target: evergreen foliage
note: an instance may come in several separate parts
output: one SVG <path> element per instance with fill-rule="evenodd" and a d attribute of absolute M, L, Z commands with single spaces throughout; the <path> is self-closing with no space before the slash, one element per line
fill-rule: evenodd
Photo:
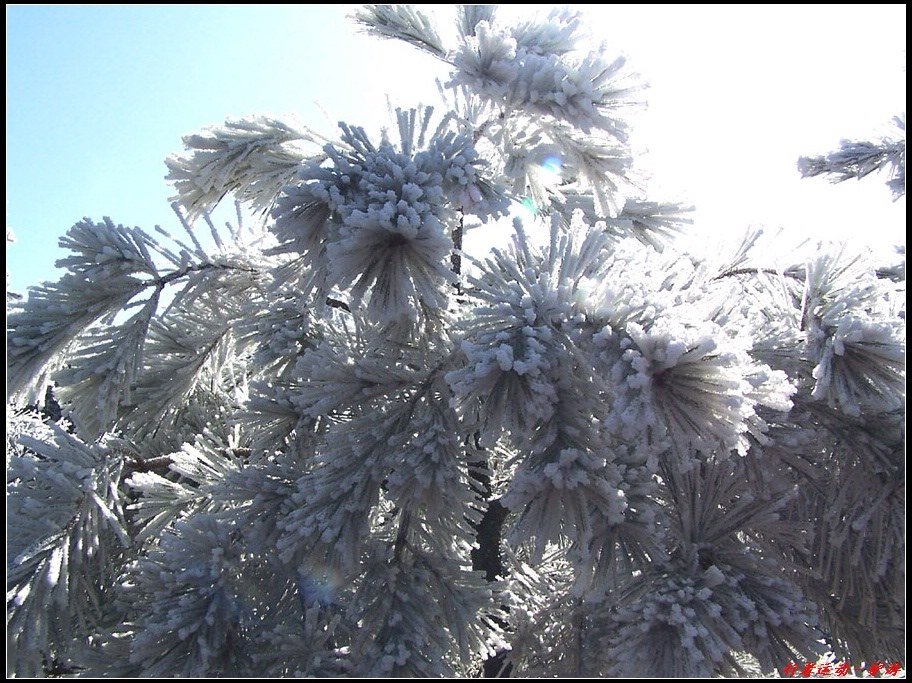
<path fill-rule="evenodd" d="M 11 675 L 188 676 L 607 676 L 743 675 L 748 658 L 766 673 L 831 652 L 852 663 L 902 659 L 904 650 L 904 431 L 905 385 L 904 270 L 826 245 L 794 263 L 769 263 L 760 233 L 750 233 L 734 254 L 688 255 L 677 250 L 673 237 L 689 223 L 685 207 L 640 196 L 634 183 L 626 114 L 639 103 L 640 87 L 622 59 L 577 51 L 582 18 L 566 9 L 507 27 L 492 6 L 461 6 L 453 45 L 446 44 L 428 17 L 410 6 L 368 6 L 354 17 L 370 33 L 406 42 L 448 65 L 442 108 L 400 109 L 379 138 L 344 122 L 336 138 L 263 116 L 233 121 L 184 138 L 186 150 L 166 161 L 185 238 L 85 219 L 63 237 L 65 275 L 8 304 L 8 667 Z M 885 148 L 848 145 L 830 158 L 803 161 L 805 173 L 862 174 L 893 163 L 895 193 L 904 193 L 904 140 Z M 461 251 L 465 231 L 509 226 L 511 208 L 523 201 L 536 218 L 512 221 L 512 245 L 475 260 Z M 216 229 L 208 215 L 228 195 L 260 214 L 255 226 Z M 53 384 L 64 416 L 56 423 L 19 409 L 42 396 Z"/>
<path fill-rule="evenodd" d="M 827 155 L 816 157 L 803 157 L 799 159 L 798 168 L 804 178 L 822 175 L 829 176 L 832 182 L 840 182 L 853 178 L 860 179 L 876 171 L 887 170 L 889 177 L 887 184 L 896 200 L 905 194 L 905 115 L 893 119 L 894 131 L 877 142 L 863 141 L 841 140 L 840 149 Z"/>

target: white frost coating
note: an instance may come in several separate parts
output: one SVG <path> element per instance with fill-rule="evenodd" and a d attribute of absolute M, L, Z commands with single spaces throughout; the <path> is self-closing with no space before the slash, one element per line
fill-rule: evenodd
<path fill-rule="evenodd" d="M 275 232 L 282 246 L 277 250 L 304 255 L 321 278 L 319 293 L 336 287 L 350 291 L 351 303 L 357 306 L 364 300 L 368 317 L 384 322 L 415 318 L 420 307 L 445 310 L 449 302 L 449 291 L 455 279 L 448 259 L 454 247 L 449 235 L 458 221 L 456 210 L 462 209 L 484 218 L 501 215 L 506 210 L 506 200 L 494 193 L 480 172 L 483 165 L 468 136 L 450 133 L 434 137 L 425 149 L 414 151 L 413 130 L 407 135 L 405 121 L 418 112 L 399 112 L 404 137 L 398 148 L 385 141 L 376 148 L 361 129 L 343 126 L 345 145 L 325 147 L 329 164 L 320 160 L 305 162 L 297 172 L 297 181 L 288 185 L 275 203 Z"/>
<path fill-rule="evenodd" d="M 611 112 L 630 98 L 628 87 L 618 84 L 624 61 L 607 62 L 594 53 L 572 61 L 563 54 L 548 53 L 539 47 L 530 49 L 507 30 L 499 30 L 485 20 L 475 26 L 475 36 L 467 39 L 457 53 L 453 63 L 456 68 L 452 83 L 471 87 L 507 109 L 528 110 L 569 122 L 585 131 L 597 126 L 624 140 L 626 135 L 624 126 L 610 116 Z"/>
<path fill-rule="evenodd" d="M 734 676 L 749 652 L 767 674 L 791 660 L 817 661 L 821 637 L 837 643 L 852 660 L 901 655 L 904 620 L 904 268 L 821 248 L 808 261 L 770 263 L 756 232 L 706 258 L 681 253 L 666 239 L 687 222 L 682 207 L 639 198 L 622 116 L 631 100 L 620 61 L 576 52 L 583 20 L 567 10 L 504 27 L 494 6 L 460 7 L 457 43 L 446 47 L 429 18 L 410 6 L 372 6 L 356 13 L 368 31 L 415 45 L 454 69 L 439 117 L 426 107 L 399 112 L 377 140 L 346 123 L 333 141 L 265 119 L 250 119 L 188 138 L 189 152 L 170 161 L 187 236 L 161 244 L 141 230 L 85 220 L 66 235 L 65 277 L 33 290 L 26 303 L 8 297 L 9 375 L 17 406 L 43 398 L 46 381 L 56 384 L 45 411 L 57 428 L 11 409 L 8 448 L 8 642 L 12 674 L 122 677 L 467 677 L 501 660 L 526 677 Z M 233 228 L 207 252 L 190 223 L 228 193 L 265 210 L 250 238 Z M 462 250 L 462 235 L 504 215 L 517 200 L 535 219 L 515 219 L 513 244 L 480 261 Z"/>
<path fill-rule="evenodd" d="M 717 347 L 724 336 L 718 327 L 710 325 L 701 330 L 692 328 L 670 318 L 658 319 L 647 331 L 637 323 L 628 324 L 626 332 L 636 346 L 623 352 L 621 365 L 616 365 L 618 378 L 623 377 L 623 388 L 605 424 L 630 439 L 648 430 L 667 437 L 679 447 L 686 446 L 706 455 L 716 451 L 724 453 L 734 450 L 744 454 L 749 446 L 746 436 L 750 434 L 761 439 L 766 427 L 755 411 L 759 405 L 785 411 L 791 407 L 789 398 L 794 391 L 785 374 L 754 363 L 736 343 L 729 349 Z"/>
<path fill-rule="evenodd" d="M 655 575 L 647 580 L 647 585 L 636 588 L 634 600 L 619 605 L 611 620 L 616 630 L 609 640 L 615 675 L 626 675 L 650 667 L 653 675 L 667 677 L 708 676 L 730 652 L 747 648 L 759 658 L 763 666 L 775 668 L 778 648 L 775 638 L 813 637 L 815 620 L 806 603 L 792 584 L 766 573 L 773 568 L 767 565 L 755 574 L 745 574 L 733 568 L 723 572 L 714 564 L 700 576 L 689 575 L 686 570 Z M 675 658 L 663 658 L 658 655 L 671 649 L 678 654 Z"/>
<path fill-rule="evenodd" d="M 875 323 L 846 315 L 834 326 L 822 327 L 815 339 L 814 347 L 818 350 L 818 363 L 813 370 L 813 377 L 817 380 L 812 395 L 814 399 L 825 400 L 831 407 L 838 408 L 850 416 L 859 416 L 865 407 L 875 407 L 881 410 L 897 410 L 904 404 L 905 354 L 901 341 L 903 333 L 897 324 Z"/>

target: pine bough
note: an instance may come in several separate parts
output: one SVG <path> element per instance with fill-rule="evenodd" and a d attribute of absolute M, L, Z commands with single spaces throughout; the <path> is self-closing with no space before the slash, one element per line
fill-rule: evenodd
<path fill-rule="evenodd" d="M 686 676 L 742 673 L 746 654 L 766 673 L 830 650 L 854 663 L 901 658 L 904 638 L 904 270 L 876 271 L 864 258 L 824 247 L 800 263 L 771 266 L 757 256 L 758 233 L 727 259 L 678 254 L 670 239 L 687 221 L 685 207 L 646 200 L 635 192 L 625 118 L 640 92 L 622 61 L 576 52 L 581 17 L 565 11 L 510 27 L 498 24 L 492 6 L 460 7 L 456 46 L 445 47 L 429 19 L 411 7 L 370 6 L 355 18 L 374 34 L 406 41 L 449 66 L 442 117 L 429 107 L 396 111 L 392 128 L 378 137 L 343 123 L 335 140 L 267 117 L 238 120 L 183 139 L 188 149 L 167 162 L 186 239 L 86 219 L 64 236 L 66 275 L 11 306 L 8 327 L 8 388 L 14 407 L 35 401 L 52 382 L 67 420 L 46 425 L 31 413 L 12 412 L 8 445 L 8 637 L 10 673 L 145 676 L 451 676 L 472 674 Z M 512 246 L 475 261 L 460 251 L 464 232 L 502 226 L 517 201 L 536 212 L 534 220 L 515 221 Z M 215 229 L 208 214 L 229 193 L 262 215 L 257 229 Z"/>

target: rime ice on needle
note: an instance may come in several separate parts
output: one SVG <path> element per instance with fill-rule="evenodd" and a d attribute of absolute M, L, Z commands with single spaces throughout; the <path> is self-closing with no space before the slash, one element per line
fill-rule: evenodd
<path fill-rule="evenodd" d="M 325 149 L 330 165 L 318 159 L 300 167 L 296 181 L 277 199 L 275 232 L 284 245 L 275 251 L 302 254 L 321 278 L 319 291 L 350 290 L 351 303 L 357 305 L 366 298 L 365 313 L 370 319 L 387 322 L 416 316 L 423 309 L 446 309 L 453 276 L 448 259 L 453 247 L 450 235 L 459 221 L 454 209 L 463 209 L 485 219 L 505 212 L 506 201 L 491 192 L 491 185 L 482 178 L 483 165 L 467 136 L 438 130 L 425 150 L 415 149 L 424 139 L 432 110 L 398 112 L 402 141 L 397 149 L 386 141 L 376 148 L 361 129 L 343 126 L 343 143 L 338 149 L 330 144 Z M 414 128 L 420 116 L 421 130 Z"/>
<path fill-rule="evenodd" d="M 442 108 L 397 109 L 391 128 L 375 139 L 343 122 L 335 139 L 267 116 L 233 120 L 183 139 L 187 150 L 167 160 L 183 237 L 85 219 L 65 236 L 67 275 L 8 305 L 10 436 L 8 443 L 8 648 L 14 675 L 292 677 L 469 677 L 501 665 L 528 677 L 743 675 L 743 652 L 769 673 L 794 660 L 816 661 L 822 638 L 845 660 L 899 660 L 904 646 L 905 267 L 878 268 L 867 259 L 824 247 L 783 266 L 766 262 L 755 231 L 732 254 L 681 254 L 671 238 L 688 223 L 685 207 L 639 196 L 624 120 L 637 91 L 621 59 L 579 49 L 582 19 L 566 9 L 506 26 L 494 6 L 460 6 L 455 39 L 447 44 L 421 10 L 406 6 L 367 6 L 355 18 L 373 34 L 404 41 L 442 62 Z M 465 231 L 490 229 L 520 202 L 535 216 L 514 222 L 512 245 L 475 260 L 460 250 Z M 887 159 L 904 178 L 904 156 L 895 145 L 886 158 L 855 146 L 822 166 L 862 175 Z M 207 214 L 229 193 L 261 215 L 258 229 L 215 228 Z M 20 408 L 42 394 L 52 381 L 66 421 L 51 428 Z M 204 247 L 196 226 L 207 226 L 214 248 Z"/>

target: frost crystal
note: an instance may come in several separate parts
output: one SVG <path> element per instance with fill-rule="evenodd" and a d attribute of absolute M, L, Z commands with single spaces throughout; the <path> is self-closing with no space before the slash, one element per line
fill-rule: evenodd
<path fill-rule="evenodd" d="M 355 20 L 368 33 L 405 42 L 439 62 L 442 108 L 397 109 L 380 136 L 342 122 L 332 138 L 269 116 L 236 119 L 184 138 L 186 150 L 167 159 L 179 235 L 84 219 L 63 236 L 65 276 L 8 300 L 7 577 L 8 673 L 13 676 L 160 677 L 710 677 L 773 673 L 794 661 L 815 662 L 825 649 L 850 662 L 901 661 L 905 651 L 905 264 L 827 245 L 770 258 L 769 235 L 751 229 L 739 243 L 686 254 L 673 238 L 688 225 L 687 207 L 643 196 L 627 143 L 628 117 L 636 90 L 621 59 L 585 45 L 585 15 L 564 9 L 506 25 L 497 6 L 458 6 L 451 36 L 415 6 L 371 5 L 356 11 Z M 904 142 L 854 143 L 825 159 L 804 161 L 806 172 L 859 176 L 892 165 L 894 190 L 904 177 Z M 208 213 L 230 194 L 238 201 L 238 224 L 217 228 Z M 513 236 L 506 248 L 475 251 L 496 230 Z"/>

